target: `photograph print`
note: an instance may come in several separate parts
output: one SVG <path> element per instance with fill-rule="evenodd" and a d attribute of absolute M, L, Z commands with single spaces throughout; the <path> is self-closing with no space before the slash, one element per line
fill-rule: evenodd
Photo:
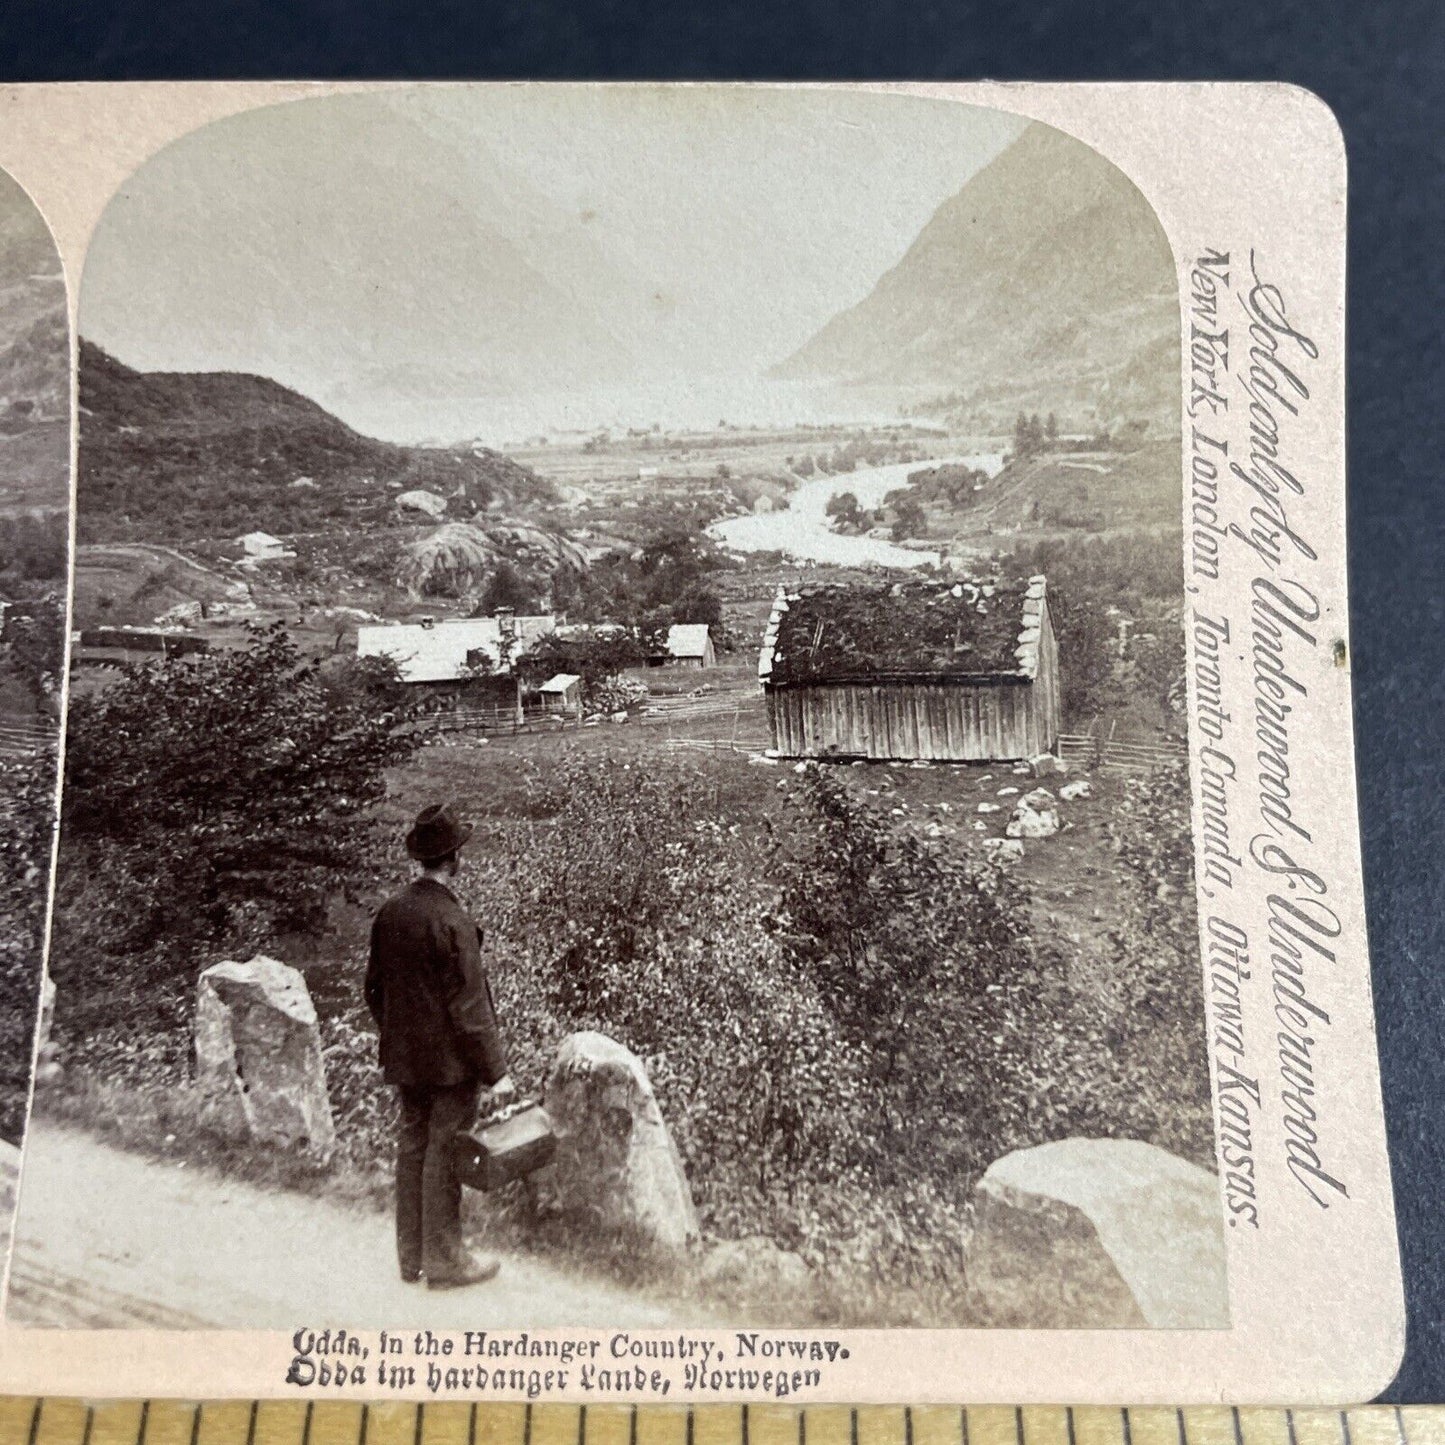
<path fill-rule="evenodd" d="M 1178 291 L 1173 254 L 1150 204 L 1111 161 L 1057 129 L 997 109 L 840 89 L 405 86 L 262 105 L 192 131 L 145 160 L 107 204 L 79 278 L 76 533 L 65 766 L 49 967 L 54 996 L 29 1128 L 6 1316 L 24 1327 L 290 1329 L 310 1318 L 363 1326 L 1227 1329 L 1230 1321 L 1204 1019 L 1186 745 Z M 14 703 L 46 717 L 46 686 L 16 679 Z M 55 399 L 0 412 L 35 425 Z"/>

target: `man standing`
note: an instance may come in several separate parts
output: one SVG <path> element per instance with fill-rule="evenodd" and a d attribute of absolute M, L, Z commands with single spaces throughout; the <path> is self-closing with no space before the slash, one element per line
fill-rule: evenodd
<path fill-rule="evenodd" d="M 444 804 L 423 809 L 406 838 L 407 852 L 421 866 L 417 880 L 382 906 L 373 924 L 364 995 L 380 1030 L 380 1060 L 385 1080 L 399 1089 L 401 1106 L 396 1167 L 396 1235 L 402 1279 L 414 1282 L 424 1274 L 430 1289 L 449 1289 L 479 1283 L 497 1274 L 498 1260 L 473 1256 L 464 1246 L 460 1222 L 461 1186 L 454 1169 L 455 1137 L 473 1123 L 483 1084 L 499 1099 L 513 1094 L 481 952 L 481 931 L 462 909 L 450 886 L 458 871 L 461 849 L 473 831 Z"/>

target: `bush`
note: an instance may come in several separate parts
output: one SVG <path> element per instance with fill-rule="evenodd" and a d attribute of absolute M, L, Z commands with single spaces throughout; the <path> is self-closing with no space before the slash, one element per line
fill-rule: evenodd
<path fill-rule="evenodd" d="M 54 822 L 55 769 L 53 752 L 48 751 L 38 759 L 0 758 L 0 1138 L 18 1143 L 24 1130 L 34 1031 L 41 976 L 45 910 Z"/>
<path fill-rule="evenodd" d="M 248 648 L 131 667 L 122 679 L 95 697 L 77 697 L 70 708 L 54 972 L 65 1000 L 64 1020 L 69 1031 L 129 1025 L 131 1010 L 164 1020 L 186 1007 L 200 952 L 269 945 L 279 932 L 319 932 L 334 898 L 358 898 L 371 878 L 382 846 L 373 807 L 385 793 L 384 769 L 411 755 L 425 737 L 413 726 L 392 666 L 372 660 L 303 661 L 280 626 L 254 632 Z"/>

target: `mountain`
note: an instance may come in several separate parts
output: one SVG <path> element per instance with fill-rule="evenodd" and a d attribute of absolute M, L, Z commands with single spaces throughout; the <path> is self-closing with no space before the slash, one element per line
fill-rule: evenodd
<path fill-rule="evenodd" d="M 0 171 L 0 506 L 61 508 L 67 503 L 69 483 L 69 338 L 65 288 L 57 252 L 45 222 L 21 188 Z"/>
<path fill-rule="evenodd" d="M 342 96 L 266 107 L 201 128 L 168 147 L 141 167 L 107 209 L 88 252 L 80 318 L 83 333 L 124 360 L 145 368 L 260 372 L 297 388 L 366 427 L 373 403 L 393 415 L 408 395 L 483 397 L 539 382 L 560 389 L 628 376 L 656 352 L 651 326 L 661 302 L 578 221 L 505 165 L 491 145 L 465 141 L 424 116 L 377 96 Z"/>
<path fill-rule="evenodd" d="M 1178 312 L 1172 255 L 1152 208 L 1127 178 L 1094 150 L 1052 128 L 1035 122 L 937 210 L 906 253 L 859 304 L 835 317 L 773 372 L 779 377 L 892 387 L 915 398 L 946 393 L 936 408 L 970 423 L 1006 429 L 1017 410 L 1055 411 L 1068 426 L 1106 425 L 1138 417 L 1173 425 L 1177 409 Z"/>
<path fill-rule="evenodd" d="M 133 370 L 82 337 L 79 362 L 80 425 L 77 524 L 79 540 L 85 543 L 231 537 L 257 529 L 285 535 L 317 530 L 355 529 L 393 519 L 397 493 L 420 488 L 445 497 L 449 514 L 467 518 L 480 509 L 546 500 L 553 495 L 550 483 L 501 454 L 479 447 L 452 449 L 401 446 L 364 436 L 301 394 L 265 377 L 233 373 L 144 373 Z"/>

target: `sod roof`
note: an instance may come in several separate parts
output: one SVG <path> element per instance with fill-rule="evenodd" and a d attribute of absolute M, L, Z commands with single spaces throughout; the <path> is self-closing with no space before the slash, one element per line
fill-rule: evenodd
<path fill-rule="evenodd" d="M 1033 678 L 1037 669 L 1038 645 L 1046 586 L 1043 576 L 1022 580 L 911 581 L 871 586 L 820 585 L 778 594 L 760 658 L 759 676 L 768 686 L 858 681 L 970 679 L 996 681 Z"/>

